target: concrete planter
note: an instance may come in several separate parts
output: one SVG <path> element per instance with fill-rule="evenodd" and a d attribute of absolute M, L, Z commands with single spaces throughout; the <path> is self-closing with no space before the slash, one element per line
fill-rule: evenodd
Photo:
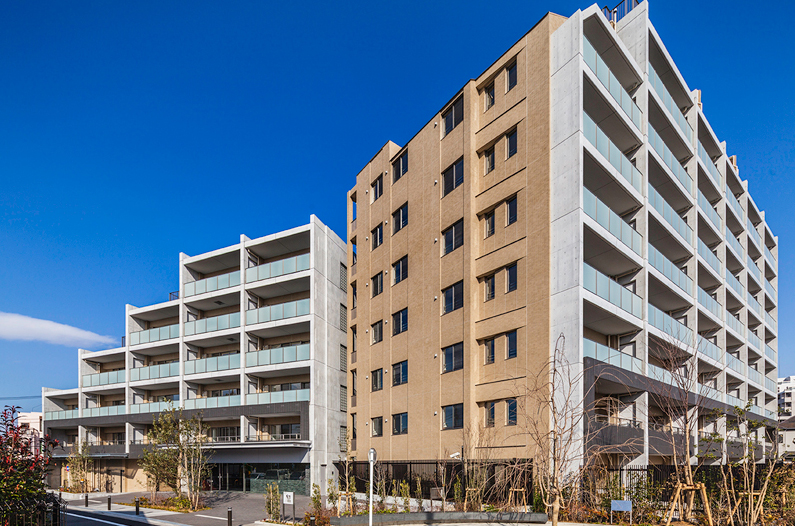
<path fill-rule="evenodd" d="M 545 524 L 549 518 L 543 513 L 501 512 L 494 513 L 482 512 L 414 512 L 412 513 L 373 514 L 373 524 L 383 526 L 409 524 L 434 524 L 457 523 L 522 523 Z M 331 526 L 363 526 L 368 524 L 368 514 L 353 516 L 331 517 Z"/>

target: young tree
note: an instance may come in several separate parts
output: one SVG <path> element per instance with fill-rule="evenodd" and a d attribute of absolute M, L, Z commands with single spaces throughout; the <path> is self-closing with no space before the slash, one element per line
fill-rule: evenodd
<path fill-rule="evenodd" d="M 43 438 L 38 448 L 30 436 L 26 436 L 20 429 L 18 422 L 17 407 L 7 406 L 0 416 L 0 502 L 12 508 L 23 510 L 35 509 L 36 505 L 44 500 L 46 493 L 44 478 L 48 472 L 53 448 L 57 445 L 57 441 L 52 441 L 47 437 Z"/>
<path fill-rule="evenodd" d="M 208 428 L 199 415 L 195 415 L 189 419 L 181 419 L 179 427 L 179 439 L 177 447 L 179 451 L 181 479 L 189 499 L 194 510 L 199 507 L 202 484 L 209 474 L 209 461 L 212 455 L 212 451 L 206 447 L 208 440 L 207 434 Z"/>
<path fill-rule="evenodd" d="M 83 439 L 74 445 L 70 454 L 67 460 L 67 465 L 69 469 L 69 477 L 71 481 L 71 486 L 76 487 L 79 491 L 88 492 L 88 480 L 93 464 L 93 459 L 90 454 L 90 448 L 87 440 Z"/>
<path fill-rule="evenodd" d="M 158 492 L 162 484 L 168 486 L 178 495 L 180 494 L 179 471 L 180 465 L 179 450 L 176 446 L 179 441 L 179 432 L 181 413 L 172 407 L 160 413 L 153 421 L 152 428 L 147 435 L 150 447 L 145 448 L 140 462 L 141 469 L 146 473 L 152 494 L 152 502 L 156 502 Z"/>

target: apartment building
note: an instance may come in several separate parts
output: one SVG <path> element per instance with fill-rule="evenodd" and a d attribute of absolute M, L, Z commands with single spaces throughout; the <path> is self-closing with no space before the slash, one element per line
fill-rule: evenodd
<path fill-rule="evenodd" d="M 526 458 L 532 454 L 521 420 L 534 411 L 520 399 L 553 356 L 560 334 L 565 337 L 562 355 L 582 369 L 577 400 L 589 413 L 577 430 L 590 446 L 612 446 L 603 462 L 613 465 L 642 465 L 668 462 L 684 422 L 666 418 L 663 397 L 680 373 L 693 381 L 692 399 L 699 401 L 699 433 L 726 432 L 733 406 L 751 404 L 751 418 L 776 425 L 778 242 L 740 175 L 738 162 L 712 128 L 702 107 L 700 91 L 689 88 L 649 18 L 650 3 L 624 2 L 619 10 L 604 12 L 595 4 L 567 18 L 549 13 L 481 74 L 465 83 L 404 146 L 387 141 L 358 174 L 348 195 L 349 335 L 351 400 L 347 424 L 354 438 L 352 454 L 361 459 L 372 446 L 383 460 L 437 459 L 460 451 L 472 458 Z M 725 445 L 718 456 L 735 456 L 738 449 Z M 713 409 L 722 409 L 724 416 L 712 419 Z"/>
<path fill-rule="evenodd" d="M 790 376 L 783 378 L 778 378 L 777 388 L 778 400 L 779 419 L 783 422 L 793 416 L 792 408 L 793 400 L 793 393 L 795 393 L 795 376 Z"/>
<path fill-rule="evenodd" d="M 321 484 L 334 475 L 333 466 L 345 449 L 347 392 L 346 387 L 347 275 L 345 243 L 313 215 L 308 225 L 255 239 L 241 236 L 238 244 L 196 256 L 179 255 L 180 290 L 170 294 L 169 301 L 144 307 L 126 306 L 125 335 L 119 348 L 93 352 L 78 350 L 78 388 L 66 390 L 43 389 L 44 430 L 65 445 L 56 451 L 57 466 L 49 480 L 52 487 L 68 484 L 65 460 L 79 441 L 87 441 L 94 461 L 91 487 L 114 492 L 140 490 L 146 486 L 146 477 L 138 465 L 153 419 L 170 406 L 181 408 L 186 418 L 199 413 L 209 426 L 208 445 L 213 451 L 212 479 L 207 481 L 207 488 L 263 490 L 265 483 L 277 480 L 282 488 L 308 495 L 313 483 Z"/>

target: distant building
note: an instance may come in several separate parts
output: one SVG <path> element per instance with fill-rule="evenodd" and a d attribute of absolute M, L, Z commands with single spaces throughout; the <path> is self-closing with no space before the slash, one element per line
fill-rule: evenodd
<path fill-rule="evenodd" d="M 792 410 L 793 394 L 795 390 L 795 376 L 790 376 L 778 379 L 778 398 L 779 420 L 782 422 L 793 416 Z"/>

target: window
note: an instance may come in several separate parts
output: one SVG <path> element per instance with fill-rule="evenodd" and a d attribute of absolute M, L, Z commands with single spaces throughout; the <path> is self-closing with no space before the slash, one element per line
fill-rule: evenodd
<path fill-rule="evenodd" d="M 442 233 L 444 239 L 443 256 L 462 246 L 464 241 L 464 227 L 463 220 L 462 218 Z"/>
<path fill-rule="evenodd" d="M 517 289 L 517 264 L 515 263 L 506 267 L 507 291 L 508 293 Z"/>
<path fill-rule="evenodd" d="M 380 343 L 383 339 L 383 322 L 384 321 L 380 320 L 371 326 L 372 332 L 372 344 Z"/>
<path fill-rule="evenodd" d="M 378 226 L 374 228 L 371 232 L 372 238 L 372 250 L 374 250 L 378 247 L 383 243 L 383 224 L 379 224 Z"/>
<path fill-rule="evenodd" d="M 401 385 L 407 383 L 408 379 L 408 364 L 407 359 L 403 361 L 392 365 L 393 380 L 392 385 L 395 386 Z"/>
<path fill-rule="evenodd" d="M 357 396 L 357 381 L 358 377 L 357 370 L 352 370 L 351 373 L 351 378 L 352 396 Z"/>
<path fill-rule="evenodd" d="M 408 310 L 409 309 L 405 308 L 393 314 L 392 318 L 393 324 L 393 335 L 397 335 L 408 330 Z"/>
<path fill-rule="evenodd" d="M 443 290 L 444 304 L 444 313 L 448 313 L 463 307 L 463 281 L 461 281 Z"/>
<path fill-rule="evenodd" d="M 407 278 L 408 274 L 408 260 L 407 256 L 404 256 L 394 264 L 393 264 L 394 284 L 399 283 Z"/>
<path fill-rule="evenodd" d="M 371 185 L 372 191 L 372 201 L 370 202 L 374 202 L 383 195 L 383 176 L 379 175 Z"/>
<path fill-rule="evenodd" d="M 393 224 L 393 234 L 399 232 L 402 228 L 406 226 L 408 222 L 408 204 L 406 203 L 402 206 L 392 214 Z"/>
<path fill-rule="evenodd" d="M 340 386 L 340 411 L 347 412 L 348 405 L 348 401 L 347 388 L 346 386 Z"/>
<path fill-rule="evenodd" d="M 509 225 L 515 223 L 517 220 L 517 197 L 515 196 L 506 201 L 507 207 L 507 224 Z"/>
<path fill-rule="evenodd" d="M 446 347 L 443 350 L 443 372 L 449 372 L 462 369 L 463 367 L 463 342 Z"/>
<path fill-rule="evenodd" d="M 344 292 L 347 288 L 347 266 L 342 263 L 340 263 L 340 287 Z"/>
<path fill-rule="evenodd" d="M 449 109 L 442 114 L 442 118 L 444 122 L 444 136 L 448 134 L 463 121 L 463 97 L 460 97 Z"/>
<path fill-rule="evenodd" d="M 340 370 L 343 372 L 347 372 L 347 347 L 343 345 L 340 345 Z"/>
<path fill-rule="evenodd" d="M 340 304 L 340 330 L 347 333 L 347 308 L 344 304 Z"/>
<path fill-rule="evenodd" d="M 506 334 L 507 355 L 507 359 L 516 358 L 517 354 L 517 331 L 511 331 Z"/>
<path fill-rule="evenodd" d="M 442 174 L 443 182 L 443 197 L 459 186 L 463 183 L 463 158 L 462 158 L 446 169 Z"/>
<path fill-rule="evenodd" d="M 493 235 L 495 231 L 495 215 L 493 211 L 492 211 L 485 214 L 484 218 L 485 230 L 485 239 Z"/>
<path fill-rule="evenodd" d="M 490 109 L 494 105 L 495 101 L 495 93 L 494 84 L 493 82 L 487 86 L 484 90 L 484 94 L 485 110 L 483 111 Z"/>
<path fill-rule="evenodd" d="M 393 164 L 393 183 L 397 182 L 408 170 L 408 153 L 406 150 Z"/>
<path fill-rule="evenodd" d="M 355 414 L 351 414 L 352 432 L 351 440 L 356 440 L 357 438 L 357 414 L 353 413 Z"/>
<path fill-rule="evenodd" d="M 371 278 L 372 288 L 372 297 L 377 296 L 382 293 L 383 289 L 383 274 L 384 273 L 380 272 Z"/>
<path fill-rule="evenodd" d="M 383 417 L 376 417 L 371 420 L 372 426 L 371 433 L 373 437 L 379 437 L 383 436 Z"/>
<path fill-rule="evenodd" d="M 493 146 L 484 152 L 484 175 L 488 174 L 495 169 L 495 150 Z"/>
<path fill-rule="evenodd" d="M 341 426 L 340 429 L 340 450 L 343 451 L 347 451 L 348 447 L 347 443 L 348 439 L 347 427 L 345 426 Z"/>
<path fill-rule="evenodd" d="M 506 68 L 507 76 L 507 92 L 514 88 L 517 84 L 517 64 L 518 63 L 514 62 Z"/>
<path fill-rule="evenodd" d="M 485 364 L 490 364 L 494 363 L 495 359 L 495 341 L 494 338 L 485 340 L 484 344 L 485 356 Z"/>
<path fill-rule="evenodd" d="M 495 402 L 486 402 L 485 407 L 485 427 L 494 427 L 495 423 L 495 406 L 496 406 Z"/>
<path fill-rule="evenodd" d="M 485 278 L 484 282 L 485 286 L 485 297 L 484 301 L 487 302 L 495 298 L 495 275 L 490 276 Z"/>
<path fill-rule="evenodd" d="M 506 135 L 507 143 L 507 158 L 509 158 L 516 154 L 518 150 L 517 131 L 515 128 L 514 130 L 510 132 Z"/>
<path fill-rule="evenodd" d="M 352 340 L 352 353 L 356 353 L 357 349 L 357 330 L 355 326 L 351 328 Z"/>
<path fill-rule="evenodd" d="M 392 429 L 392 434 L 395 435 L 407 434 L 408 430 L 408 423 L 407 412 L 396 414 L 392 414 L 392 422 L 393 424 Z"/>
<path fill-rule="evenodd" d="M 506 402 L 506 425 L 512 426 L 517 424 L 517 403 L 516 399 L 507 399 Z"/>
<path fill-rule="evenodd" d="M 371 372 L 371 391 L 376 392 L 374 391 L 379 391 L 383 389 L 383 369 L 380 368 Z"/>
<path fill-rule="evenodd" d="M 351 284 L 352 298 L 352 308 L 355 309 L 357 308 L 357 286 L 356 282 L 355 282 Z"/>
<path fill-rule="evenodd" d="M 453 404 L 455 405 L 443 406 L 443 412 L 444 418 L 443 425 L 443 429 L 459 429 L 463 428 L 463 404 Z"/>

